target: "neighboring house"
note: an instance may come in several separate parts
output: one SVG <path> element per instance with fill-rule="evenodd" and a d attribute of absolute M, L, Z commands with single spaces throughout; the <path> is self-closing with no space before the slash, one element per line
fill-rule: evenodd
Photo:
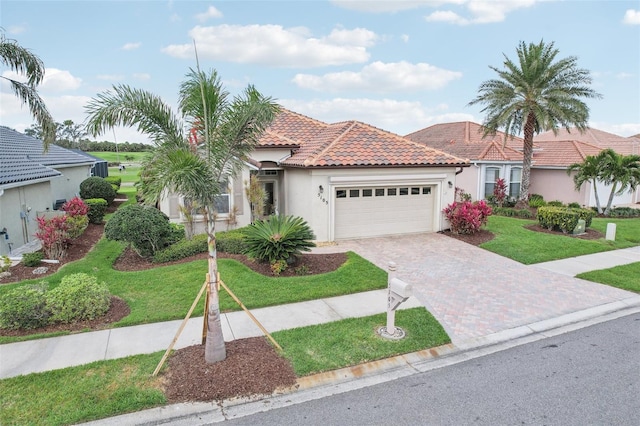
<path fill-rule="evenodd" d="M 457 185 L 465 191 L 471 194 L 473 199 L 483 199 L 492 194 L 497 178 L 504 178 L 507 185 L 509 196 L 515 197 L 519 194 L 522 174 L 522 138 L 505 138 L 505 133 L 499 132 L 494 136 L 482 137 L 482 125 L 471 122 L 437 124 L 404 136 L 409 139 L 460 157 L 469 159 L 472 165 L 461 173 L 456 180 Z M 569 134 L 565 131 L 560 131 L 557 137 L 550 132 L 535 136 L 529 193 L 542 195 L 547 201 L 558 200 L 568 204 L 574 202 L 586 206 L 596 206 L 594 192 L 590 183 L 586 183 L 576 192 L 572 176 L 567 175 L 566 170 L 569 165 L 583 162 L 587 156 L 596 155 L 604 148 L 612 148 L 618 153 L 626 155 L 638 152 L 640 141 L 635 138 L 625 138 L 590 128 L 585 134 L 581 135 L 575 130 Z M 637 191 L 633 194 L 624 194 L 614 199 L 614 205 L 638 202 L 640 199 Z M 599 183 L 598 192 L 601 202 L 605 203 L 609 193 L 609 187 Z"/>
<path fill-rule="evenodd" d="M 441 210 L 453 201 L 456 175 L 468 162 L 456 157 L 411 141 L 400 136 L 357 121 L 351 121 L 329 124 L 283 109 L 264 134 L 241 175 L 226 185 L 228 192 L 220 196 L 217 203 L 218 221 L 224 226 L 225 221 L 236 227 L 250 224 L 250 208 L 244 188 L 251 174 L 256 174 L 266 194 L 264 213 L 300 216 L 306 220 L 315 233 L 317 241 L 332 241 L 339 239 L 439 231 L 449 227 Z M 185 222 L 186 218 L 179 207 L 185 202 L 176 194 L 161 200 L 160 208 L 175 221 Z"/>
<path fill-rule="evenodd" d="M 36 219 L 37 215 L 52 211 L 60 206 L 63 202 L 72 198 L 78 194 L 80 183 L 90 176 L 93 160 L 55 145 L 50 145 L 47 153 L 43 153 L 43 143 L 39 140 L 12 130 L 4 126 L 0 126 L 0 233 L 0 255 L 9 254 L 11 249 L 17 248 L 33 240 L 37 228 Z"/>
<path fill-rule="evenodd" d="M 519 138 L 507 139 L 505 145 L 505 134 L 500 132 L 493 136 L 482 137 L 482 125 L 467 121 L 437 124 L 404 136 L 414 141 L 459 157 L 468 159 L 472 166 L 464 170 L 456 179 L 456 185 L 477 200 L 484 199 L 493 194 L 496 178 L 504 178 L 507 185 L 509 196 L 515 197 L 519 196 L 522 172 L 522 148 L 523 140 Z"/>

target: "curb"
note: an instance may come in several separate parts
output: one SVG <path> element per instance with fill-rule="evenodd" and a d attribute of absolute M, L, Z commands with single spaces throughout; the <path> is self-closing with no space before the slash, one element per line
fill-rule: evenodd
<path fill-rule="evenodd" d="M 271 395 L 237 398 L 215 402 L 180 403 L 85 423 L 94 426 L 130 425 L 145 426 L 164 424 L 192 426 L 217 423 L 254 414 L 343 393 L 456 364 L 522 345 L 640 312 L 640 294 L 626 299 L 568 314 L 475 339 L 467 340 L 461 345 L 449 344 L 437 347 L 300 378 L 293 387 L 275 392 Z"/>

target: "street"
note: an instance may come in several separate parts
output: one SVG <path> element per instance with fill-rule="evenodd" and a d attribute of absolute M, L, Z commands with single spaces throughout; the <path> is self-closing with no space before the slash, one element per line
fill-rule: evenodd
<path fill-rule="evenodd" d="M 446 367 L 381 384 L 308 402 L 224 422 L 233 425 L 500 425 L 640 425 L 640 314 L 636 313 L 625 317 Z"/>

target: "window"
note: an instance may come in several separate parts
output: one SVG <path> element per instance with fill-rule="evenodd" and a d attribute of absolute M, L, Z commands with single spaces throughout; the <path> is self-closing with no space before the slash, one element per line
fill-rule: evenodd
<path fill-rule="evenodd" d="M 360 190 L 358 189 L 353 189 L 349 190 L 349 197 L 352 198 L 356 198 L 360 196 Z"/>
<path fill-rule="evenodd" d="M 371 197 L 372 195 L 372 189 L 363 189 L 362 192 L 362 196 L 365 197 Z"/>
<path fill-rule="evenodd" d="M 400 188 L 399 191 L 399 195 L 408 195 L 409 191 L 409 189 L 405 187 L 406 188 Z"/>
<path fill-rule="evenodd" d="M 431 187 L 423 187 L 422 190 L 422 194 L 427 195 L 431 194 Z"/>
<path fill-rule="evenodd" d="M 214 197 L 214 211 L 220 214 L 228 214 L 230 211 L 230 198 L 228 182 L 224 181 L 225 182 L 220 182 L 220 194 Z"/>
<path fill-rule="evenodd" d="M 521 181 L 522 169 L 520 168 L 511 168 L 510 173 L 509 196 L 512 197 L 519 198 L 520 194 Z"/>
<path fill-rule="evenodd" d="M 485 199 L 488 196 L 493 194 L 496 180 L 500 177 L 500 169 L 497 167 L 487 167 L 485 175 L 484 194 Z"/>
<path fill-rule="evenodd" d="M 420 193 L 420 188 L 418 187 L 412 187 L 411 190 L 411 194 L 414 195 L 419 195 Z"/>
<path fill-rule="evenodd" d="M 346 190 L 337 190 L 336 193 L 336 198 L 346 198 Z"/>
<path fill-rule="evenodd" d="M 375 195 L 376 197 L 380 196 L 384 196 L 385 192 L 384 188 L 379 188 L 375 189 Z"/>
<path fill-rule="evenodd" d="M 387 195 L 390 196 L 395 196 L 396 194 L 397 189 L 395 188 L 388 188 L 387 191 Z"/>

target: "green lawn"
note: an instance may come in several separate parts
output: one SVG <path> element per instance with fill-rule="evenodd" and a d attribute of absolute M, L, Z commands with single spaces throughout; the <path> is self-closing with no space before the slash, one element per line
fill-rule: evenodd
<path fill-rule="evenodd" d="M 486 230 L 487 229 L 496 235 L 494 239 L 481 245 L 485 249 L 515 260 L 524 264 L 531 264 L 588 254 L 640 245 L 640 219 L 612 219 L 594 218 L 592 228 L 605 234 L 607 223 L 617 223 L 616 241 L 608 241 L 603 238 L 596 240 L 586 240 L 564 235 L 555 235 L 537 232 L 526 229 L 526 225 L 538 223 L 536 221 L 497 216 L 490 216 Z"/>
<path fill-rule="evenodd" d="M 580 274 L 576 276 L 583 279 L 616 287 L 622 289 L 640 293 L 640 262 L 632 263 L 633 264 L 624 265 L 602 270 L 598 270 Z"/>
<path fill-rule="evenodd" d="M 82 366 L 0 380 L 0 425 L 68 425 L 113 416 L 166 404 L 166 399 L 161 391 L 162 373 L 156 378 L 150 376 L 164 352 L 99 362 Z M 396 312 L 396 325 L 405 329 L 406 337 L 399 341 L 384 340 L 374 333 L 377 328 L 386 324 L 386 314 L 346 320 L 274 333 L 274 337 L 283 348 L 285 357 L 290 360 L 298 376 L 345 367 L 438 346 L 449 343 L 450 339 L 442 328 L 424 308 L 414 308 Z"/>
<path fill-rule="evenodd" d="M 87 152 L 92 156 L 100 158 L 109 162 L 118 162 L 126 164 L 133 163 L 140 163 L 145 156 L 150 154 L 147 152 L 122 152 L 118 153 L 114 152 Z"/>

